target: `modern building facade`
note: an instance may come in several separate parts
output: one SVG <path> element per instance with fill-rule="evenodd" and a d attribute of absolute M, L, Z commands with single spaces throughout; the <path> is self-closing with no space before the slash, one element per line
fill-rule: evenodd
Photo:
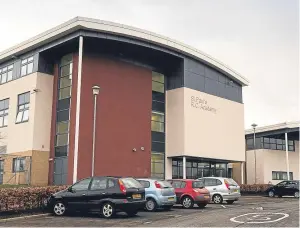
<path fill-rule="evenodd" d="M 255 129 L 255 146 L 254 143 L 254 129 L 246 130 L 246 180 L 247 184 L 251 184 L 255 183 L 262 184 L 267 184 L 269 183 L 276 184 L 283 180 L 299 180 L 299 133 L 300 121 L 296 122 L 287 122 L 269 126 L 259 127 Z"/>
<path fill-rule="evenodd" d="M 159 35 L 143 30 L 119 24 L 87 18 L 77 17 L 5 51 L 0 54 L 0 121 L 1 145 L 2 183 L 10 183 L 21 175 L 32 184 L 69 184 L 77 180 L 91 175 L 93 143 L 94 105 L 92 87 L 96 85 L 100 87 L 100 93 L 97 97 L 95 147 L 95 175 L 105 175 L 170 178 L 192 178 L 212 175 L 221 176 L 232 176 L 232 163 L 241 163 L 245 162 L 244 117 L 244 108 L 242 96 L 242 87 L 248 85 L 248 81 L 236 72 L 205 54 L 189 46 Z"/>

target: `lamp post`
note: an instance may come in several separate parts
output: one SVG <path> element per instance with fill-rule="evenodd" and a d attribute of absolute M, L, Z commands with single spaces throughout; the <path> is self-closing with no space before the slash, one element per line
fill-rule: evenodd
<path fill-rule="evenodd" d="M 254 160 L 255 172 L 254 176 L 255 174 L 255 179 L 254 181 L 256 185 L 257 176 L 256 171 L 257 170 L 256 165 L 256 144 L 255 140 L 256 140 L 255 130 L 257 126 L 258 125 L 254 123 L 250 126 L 252 126 L 254 134 L 254 148 L 253 146 L 254 150 Z"/>
<path fill-rule="evenodd" d="M 94 163 L 95 157 L 95 143 L 96 127 L 96 119 L 97 103 L 97 95 L 98 95 L 100 91 L 100 87 L 96 85 L 92 87 L 92 91 L 94 96 L 94 105 L 93 122 L 93 130 L 92 147 L 92 176 L 94 176 L 94 165 L 95 161 Z"/>

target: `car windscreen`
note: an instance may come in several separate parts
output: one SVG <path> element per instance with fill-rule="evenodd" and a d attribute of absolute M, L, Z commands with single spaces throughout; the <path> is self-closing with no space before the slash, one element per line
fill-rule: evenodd
<path fill-rule="evenodd" d="M 193 181 L 192 186 L 192 188 L 204 188 L 204 182 L 200 180 L 198 181 Z"/>
<path fill-rule="evenodd" d="M 126 188 L 143 188 L 143 186 L 136 180 L 132 178 L 121 178 L 122 183 L 123 183 Z"/>
<path fill-rule="evenodd" d="M 150 186 L 150 182 L 148 181 L 142 180 L 138 180 L 141 185 L 145 188 L 149 188 Z"/>
<path fill-rule="evenodd" d="M 226 179 L 226 180 L 230 186 L 238 186 L 238 184 L 232 179 Z"/>
<path fill-rule="evenodd" d="M 158 184 L 161 184 L 159 185 L 163 188 L 172 188 L 172 186 L 169 182 L 165 181 L 158 181 L 157 180 Z"/>

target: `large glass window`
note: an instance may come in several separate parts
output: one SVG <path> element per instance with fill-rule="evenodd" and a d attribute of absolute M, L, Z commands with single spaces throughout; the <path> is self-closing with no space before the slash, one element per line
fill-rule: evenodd
<path fill-rule="evenodd" d="M 0 84 L 1 84 L 11 81 L 13 78 L 13 64 L 10 65 L 5 67 L 1 69 L 0 70 Z"/>
<path fill-rule="evenodd" d="M 152 107 L 151 120 L 152 142 L 151 168 L 151 176 L 157 178 L 164 178 L 164 174 L 165 154 L 164 155 L 165 149 L 165 100 L 164 87 L 165 78 L 163 74 L 155 72 L 152 72 Z"/>
<path fill-rule="evenodd" d="M 33 72 L 33 56 L 32 56 L 30 57 L 29 57 L 25 59 L 24 58 L 21 62 L 21 77 L 31 73 Z"/>
<path fill-rule="evenodd" d="M 285 180 L 289 179 L 287 177 L 287 172 L 279 171 L 272 171 L 272 180 Z M 290 180 L 293 180 L 293 172 L 289 172 Z"/>
<path fill-rule="evenodd" d="M 9 103 L 9 99 L 5 99 L 0 101 L 0 128 L 3 127 L 7 126 L 8 124 L 8 117 Z"/>
<path fill-rule="evenodd" d="M 285 140 L 280 138 L 270 137 L 263 137 L 259 138 L 256 138 L 256 145 L 255 149 L 262 149 L 281 150 L 285 150 Z M 254 143 L 253 138 L 247 138 L 246 141 L 247 150 L 253 150 L 254 148 Z M 294 142 L 293 140 L 288 140 L 289 145 L 288 148 L 289 151 L 295 151 Z"/>
<path fill-rule="evenodd" d="M 91 178 L 86 178 L 88 179 L 84 179 L 76 183 L 72 186 L 72 190 L 79 191 L 84 191 L 88 190 L 89 185 L 91 180 Z"/>
<path fill-rule="evenodd" d="M 161 132 L 165 132 L 164 125 L 165 127 L 164 113 L 163 113 L 152 111 L 151 125 L 151 129 L 152 131 Z"/>
<path fill-rule="evenodd" d="M 152 152 L 151 157 L 151 177 L 160 178 L 164 178 L 164 153 L 156 153 Z"/>
<path fill-rule="evenodd" d="M 13 172 L 23 172 L 25 169 L 25 158 L 23 157 L 19 158 L 13 158 Z"/>
<path fill-rule="evenodd" d="M 20 123 L 25 122 L 29 120 L 29 116 L 30 92 L 28 92 L 18 95 L 18 103 L 17 112 L 16 123 Z"/>

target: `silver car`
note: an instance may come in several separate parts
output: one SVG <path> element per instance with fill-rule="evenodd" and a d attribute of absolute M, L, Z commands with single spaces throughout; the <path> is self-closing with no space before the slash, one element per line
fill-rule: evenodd
<path fill-rule="evenodd" d="M 234 180 L 230 178 L 216 177 L 202 177 L 204 178 L 200 178 L 197 180 L 202 180 L 205 187 L 210 193 L 211 199 L 214 203 L 219 204 L 223 203 L 224 200 L 228 203 L 226 204 L 231 204 L 235 201 L 239 200 L 240 196 L 241 196 L 240 191 L 240 187 Z"/>
<path fill-rule="evenodd" d="M 158 180 L 145 178 L 146 179 L 137 179 L 145 189 L 145 197 L 147 201 L 145 207 L 146 211 L 154 211 L 159 208 L 170 210 L 176 202 L 176 195 L 174 189 L 170 183 L 166 181 L 162 180 Z"/>

